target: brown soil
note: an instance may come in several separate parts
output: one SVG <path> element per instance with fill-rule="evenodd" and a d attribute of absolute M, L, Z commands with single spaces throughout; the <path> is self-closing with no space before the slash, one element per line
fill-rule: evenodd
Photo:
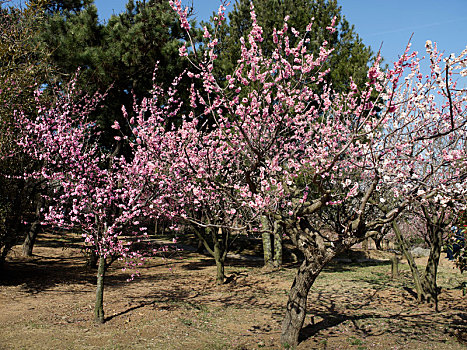
<path fill-rule="evenodd" d="M 85 258 L 77 245 L 67 244 L 66 250 L 50 238 L 35 248 L 33 259 L 19 257 L 19 246 L 10 256 L 0 283 L 0 349 L 279 349 L 280 329 L 288 291 L 292 283 L 296 266 L 288 266 L 280 271 L 264 270 L 257 261 L 228 260 L 226 270 L 232 281 L 227 285 L 215 286 L 215 266 L 209 257 L 187 252 L 178 253 L 168 261 L 160 258 L 151 259 L 141 270 L 141 276 L 130 282 L 125 282 L 129 275 L 114 264 L 110 269 L 106 280 L 105 299 L 106 324 L 96 326 L 92 320 L 95 285 L 95 271 L 85 267 Z M 407 266 L 401 263 L 401 276 L 393 281 L 390 276 L 389 253 L 374 252 L 372 257 L 377 260 L 358 263 L 333 263 L 320 276 L 309 295 L 309 311 L 298 349 L 467 349 L 460 339 L 467 333 L 467 300 L 458 287 L 465 278 L 443 257 L 439 277 L 439 285 L 443 287 L 439 305 L 440 312 L 435 312 L 432 305 L 417 305 L 412 293 Z"/>

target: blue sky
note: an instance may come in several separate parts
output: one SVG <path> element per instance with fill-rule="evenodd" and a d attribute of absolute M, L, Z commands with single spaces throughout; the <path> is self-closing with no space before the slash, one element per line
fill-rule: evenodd
<path fill-rule="evenodd" d="M 370 45 L 374 51 L 377 51 L 382 43 L 382 53 L 387 64 L 395 60 L 403 51 L 413 32 L 412 48 L 424 53 L 424 44 L 428 39 L 438 43 L 439 49 L 448 53 L 459 53 L 467 46 L 467 0 L 338 0 L 344 14 L 349 22 L 355 25 L 356 30 L 366 45 Z M 117 14 L 124 10 L 127 0 L 95 0 L 101 20 L 105 22 L 113 13 Z M 192 0 L 197 18 L 207 20 L 212 12 L 217 10 L 219 1 L 215 0 Z M 191 0 L 182 0 L 186 4 L 191 4 Z M 25 0 L 12 0 L 15 4 Z"/>
<path fill-rule="evenodd" d="M 467 0 L 461 0 L 350 0 L 340 0 L 339 2 L 342 7 L 342 11 L 349 22 L 355 25 L 357 31 L 362 38 L 365 44 L 369 45 L 376 51 L 383 42 L 382 53 L 387 62 L 395 60 L 403 51 L 413 32 L 412 48 L 423 52 L 426 40 L 431 40 L 438 43 L 438 48 L 448 54 L 453 53 L 459 53 L 467 46 Z"/>
<path fill-rule="evenodd" d="M 467 46 L 467 0 L 338 0 L 344 14 L 349 22 L 353 24 L 366 45 L 370 45 L 376 52 L 382 43 L 382 53 L 387 64 L 395 60 L 403 51 L 413 32 L 412 44 L 413 49 L 423 52 L 425 43 L 428 39 L 438 43 L 440 49 L 448 54 L 453 53 L 459 53 Z M 102 20 L 109 18 L 112 13 L 118 13 L 125 9 L 126 0 L 94 0 Z M 200 19 L 208 19 L 211 13 L 217 10 L 219 2 L 215 0 L 193 0 L 196 16 Z M 192 1 L 184 0 L 184 4 Z"/>

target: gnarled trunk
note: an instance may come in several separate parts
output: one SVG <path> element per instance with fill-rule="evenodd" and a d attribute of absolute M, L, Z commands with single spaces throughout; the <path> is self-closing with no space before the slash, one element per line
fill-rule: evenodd
<path fill-rule="evenodd" d="M 307 299 L 309 291 L 311 287 L 326 263 L 324 259 L 319 259 L 317 256 L 316 259 L 310 260 L 306 259 L 299 268 L 291 288 L 289 295 L 284 319 L 282 325 L 282 329 L 281 342 L 284 347 L 294 347 L 298 344 L 300 329 L 301 331 L 306 315 Z"/>

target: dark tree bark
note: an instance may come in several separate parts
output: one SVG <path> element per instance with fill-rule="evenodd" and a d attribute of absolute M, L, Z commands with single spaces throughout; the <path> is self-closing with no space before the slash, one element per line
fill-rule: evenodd
<path fill-rule="evenodd" d="M 442 241 L 442 231 L 436 230 L 433 234 L 432 239 L 433 239 L 429 257 L 425 271 L 424 277 L 422 281 L 422 285 L 425 292 L 425 297 L 428 302 L 434 301 L 437 309 L 439 289 L 437 286 L 437 272 L 441 253 Z"/>
<path fill-rule="evenodd" d="M 5 242 L 2 249 L 2 247 L 0 247 L 0 272 L 3 270 L 6 258 L 6 257 L 13 246 L 10 242 Z"/>
<path fill-rule="evenodd" d="M 417 296 L 417 301 L 422 302 L 425 298 L 420 275 L 418 268 L 412 255 L 410 252 L 406 242 L 399 227 L 396 222 L 392 222 L 392 226 L 395 233 L 396 239 L 403 254 L 406 259 L 408 264 L 414 281 L 414 285 L 416 290 Z"/>
<path fill-rule="evenodd" d="M 215 253 L 216 271 L 216 283 L 219 285 L 223 284 L 225 280 L 225 267 L 224 260 L 221 255 L 222 254 L 219 250 L 215 248 Z"/>
<path fill-rule="evenodd" d="M 40 221 L 41 209 L 43 208 L 45 201 L 41 194 L 38 194 L 36 201 L 35 219 L 26 235 L 24 242 L 22 246 L 22 252 L 23 256 L 28 256 L 28 257 L 32 256 L 33 248 L 39 231 L 40 225 Z"/>
<path fill-rule="evenodd" d="M 201 254 L 203 254 L 205 248 L 202 240 L 198 239 L 197 242 L 197 244 L 196 253 Z"/>
<path fill-rule="evenodd" d="M 322 270 L 333 257 L 352 245 L 344 245 L 340 243 L 333 247 L 326 247 L 323 237 L 320 233 L 312 230 L 309 222 L 305 218 L 294 222 L 290 221 L 287 227 L 288 231 L 292 233 L 291 237 L 295 246 L 304 254 L 305 258 L 299 268 L 289 293 L 285 315 L 282 325 L 282 329 L 281 342 L 284 347 L 294 347 L 298 344 L 299 336 L 301 330 L 306 316 L 307 300 L 309 291 L 314 282 Z"/>
<path fill-rule="evenodd" d="M 94 269 L 98 268 L 99 257 L 97 253 L 92 249 L 85 253 L 87 258 L 86 263 L 87 267 Z"/>
<path fill-rule="evenodd" d="M 441 253 L 444 215 L 444 210 L 440 211 L 439 215 L 430 215 L 426 208 L 423 207 L 430 244 L 430 253 L 424 274 L 422 275 L 419 270 L 412 255 L 409 250 L 398 225 L 394 221 L 393 227 L 397 240 L 404 255 L 409 265 L 417 294 L 417 301 L 420 303 L 425 302 L 429 303 L 434 302 L 436 310 L 438 310 L 438 299 L 439 289 L 436 282 L 438 265 Z"/>
<path fill-rule="evenodd" d="M 282 325 L 282 331 L 281 342 L 284 347 L 294 347 L 298 344 L 299 334 L 303 326 L 306 314 L 307 306 L 307 299 L 309 291 L 311 287 L 326 263 L 325 260 L 319 259 L 310 260 L 306 259 L 301 265 L 297 273 L 289 293 L 285 315 Z"/>
<path fill-rule="evenodd" d="M 445 214 L 446 214 L 444 207 L 436 213 L 438 214 L 431 214 L 426 206 L 422 206 L 423 213 L 426 221 L 426 226 L 430 243 L 430 253 L 425 271 L 422 282 L 422 285 L 428 302 L 434 301 L 437 312 L 438 310 L 438 301 L 439 289 L 436 281 L 439 262 L 441 254 L 443 233 L 446 226 L 447 226 Z"/>
<path fill-rule="evenodd" d="M 26 257 L 30 257 L 34 254 L 32 254 L 34 245 L 38 234 L 40 222 L 34 221 L 31 226 L 30 230 L 27 233 L 24 242 L 22 246 L 22 255 Z"/>
<path fill-rule="evenodd" d="M 399 259 L 396 253 L 395 252 L 393 256 L 391 259 L 391 276 L 393 280 L 399 276 Z"/>
<path fill-rule="evenodd" d="M 219 285 L 224 283 L 225 277 L 224 267 L 225 259 L 225 255 L 227 252 L 222 248 L 224 248 L 218 238 L 215 242 L 214 245 L 214 256 L 216 264 L 216 281 Z"/>
<path fill-rule="evenodd" d="M 95 322 L 101 324 L 105 322 L 104 313 L 103 301 L 104 287 L 104 281 L 106 269 L 106 264 L 105 257 L 101 256 L 100 255 L 99 260 L 97 276 L 96 297 L 94 314 L 95 318 Z"/>
<path fill-rule="evenodd" d="M 376 234 L 384 224 L 393 220 L 392 218 L 398 211 L 372 221 L 365 221 L 364 213 L 367 204 L 376 186 L 378 178 L 367 188 L 360 203 L 358 215 L 352 215 L 352 220 L 346 220 L 344 225 L 340 222 L 338 230 L 328 225 L 319 223 L 319 219 L 322 215 L 320 211 L 328 200 L 327 194 L 306 205 L 297 217 L 289 218 L 281 218 L 294 244 L 303 254 L 305 258 L 298 271 L 289 294 L 285 315 L 282 325 L 281 343 L 285 347 L 294 347 L 298 344 L 299 334 L 305 320 L 308 294 L 311 287 L 323 268 L 337 255 L 350 249 L 350 247 Z"/>
<path fill-rule="evenodd" d="M 210 255 L 214 257 L 216 265 L 216 284 L 223 284 L 225 280 L 225 261 L 229 248 L 230 233 L 228 229 L 217 228 L 217 230 L 214 228 L 198 228 L 194 227 L 195 232 L 198 238 L 203 244 L 206 249 Z M 209 235 L 212 245 L 211 247 L 207 239 Z"/>
<path fill-rule="evenodd" d="M 383 241 L 386 235 L 389 231 L 390 226 L 389 225 L 385 225 L 378 234 L 373 237 L 375 244 L 376 249 L 378 250 L 382 250 L 384 249 L 383 245 Z"/>

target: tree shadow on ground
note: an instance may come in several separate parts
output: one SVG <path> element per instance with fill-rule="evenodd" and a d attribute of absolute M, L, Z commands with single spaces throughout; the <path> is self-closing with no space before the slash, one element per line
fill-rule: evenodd
<path fill-rule="evenodd" d="M 193 299 L 199 294 L 193 294 L 192 290 L 172 289 L 168 289 L 158 288 L 156 292 L 144 295 L 145 296 L 127 296 L 129 307 L 113 314 L 105 318 L 105 322 L 115 319 L 130 313 L 135 310 L 150 306 L 157 309 L 169 311 L 181 306 L 188 306 L 194 308 L 200 308 L 199 304 Z"/>
<path fill-rule="evenodd" d="M 84 244 L 82 236 L 78 234 L 70 232 L 58 232 L 43 232 L 39 233 L 36 241 L 35 246 L 51 248 L 62 248 L 64 249 L 69 248 L 84 249 Z"/>
<path fill-rule="evenodd" d="M 129 312 L 135 307 L 143 307 L 147 305 L 151 305 L 155 308 L 161 310 L 172 310 L 177 308 L 181 308 L 197 310 L 206 310 L 211 308 L 234 309 L 240 309 L 244 308 L 251 309 L 266 309 L 281 316 L 284 308 L 282 300 L 268 298 L 274 294 L 270 289 L 269 285 L 263 285 L 258 277 L 248 272 L 232 272 L 227 278 L 229 284 L 216 285 L 215 280 L 215 274 L 211 277 L 207 279 L 199 280 L 191 274 L 180 273 L 167 288 L 160 284 L 148 293 L 125 297 L 130 305 Z M 198 276 L 197 272 L 193 275 Z"/>
<path fill-rule="evenodd" d="M 227 271 L 230 268 L 255 268 L 262 267 L 264 264 L 261 259 L 250 259 L 247 257 L 234 257 L 228 256 L 225 262 L 225 267 Z M 201 270 L 211 266 L 215 266 L 215 261 L 213 257 L 205 256 L 201 255 L 202 257 L 192 261 L 189 261 L 180 266 L 184 269 L 192 271 Z M 200 255 L 196 255 L 199 257 Z"/>
<path fill-rule="evenodd" d="M 351 272 L 363 267 L 378 266 L 390 266 L 391 262 L 386 260 L 370 259 L 364 259 L 359 261 L 341 260 L 335 260 L 328 264 L 322 271 L 329 272 Z"/>
<path fill-rule="evenodd" d="M 215 265 L 215 263 L 214 258 L 209 258 L 205 257 L 207 258 L 201 258 L 194 261 L 190 261 L 181 265 L 181 268 L 185 270 L 194 271 L 198 271 L 203 270 L 207 267 Z"/>
<path fill-rule="evenodd" d="M 5 265 L 0 278 L 0 285 L 7 286 L 21 286 L 21 290 L 30 294 L 36 294 L 64 283 L 70 283 L 89 284 L 95 282 L 95 271 L 85 267 L 83 258 L 75 256 L 65 257 L 49 257 L 34 255 L 33 258 L 26 259 L 18 261 L 8 261 Z"/>
<path fill-rule="evenodd" d="M 12 286 L 21 287 L 21 292 L 27 293 L 33 295 L 49 290 L 61 285 L 70 285 L 74 284 L 83 285 L 88 285 L 93 289 L 96 284 L 96 278 L 97 270 L 86 265 L 86 261 L 85 257 L 80 255 L 61 257 L 52 257 L 35 255 L 31 258 L 22 258 L 18 260 L 10 261 L 6 262 L 2 271 L 0 271 L 0 286 Z M 121 273 L 121 265 L 113 264 L 106 273 L 105 282 L 106 288 L 119 288 L 127 283 L 131 273 Z M 152 275 L 139 276 L 137 280 L 143 280 L 158 281 L 170 278 L 164 274 Z M 165 265 L 160 263 L 155 265 Z"/>
<path fill-rule="evenodd" d="M 410 294 L 411 297 L 415 300 L 416 300 L 418 296 L 416 291 L 412 288 L 405 286 L 403 288 L 406 292 Z"/>
<path fill-rule="evenodd" d="M 458 338 L 462 337 L 467 331 L 467 315 L 464 308 L 455 314 L 438 312 L 426 305 L 420 305 L 411 300 L 401 300 L 403 307 L 399 310 L 381 310 L 374 307 L 374 294 L 361 298 L 342 299 L 338 304 L 334 302 L 328 293 L 317 293 L 317 300 L 309 307 L 310 323 L 303 327 L 300 333 L 299 341 L 304 342 L 316 336 L 320 332 L 327 338 L 339 335 L 339 325 L 343 324 L 354 329 L 362 338 L 373 336 L 382 336 L 396 333 L 402 340 L 435 341 L 437 330 L 442 329 L 447 333 L 454 335 Z M 371 327 L 372 322 L 384 322 L 387 327 Z M 320 321 L 315 323 L 315 319 Z"/>

